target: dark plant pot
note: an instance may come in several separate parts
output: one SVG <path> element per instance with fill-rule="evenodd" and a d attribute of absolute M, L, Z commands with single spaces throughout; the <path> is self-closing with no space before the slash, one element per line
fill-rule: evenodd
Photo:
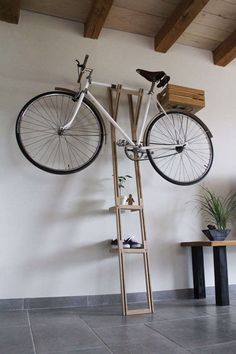
<path fill-rule="evenodd" d="M 211 230 L 207 229 L 206 230 L 202 230 L 202 231 L 210 241 L 223 241 L 227 237 L 231 230 L 229 229 L 215 229 Z"/>

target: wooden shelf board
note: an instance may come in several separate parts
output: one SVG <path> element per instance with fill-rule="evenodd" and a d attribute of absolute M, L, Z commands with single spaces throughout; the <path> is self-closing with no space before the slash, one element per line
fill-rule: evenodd
<path fill-rule="evenodd" d="M 147 252 L 147 249 L 143 248 L 136 249 L 132 248 L 125 248 L 121 249 L 121 252 L 126 253 L 143 253 Z M 112 253 L 118 253 L 119 251 L 118 247 L 117 249 L 111 248 L 110 251 Z"/>
<path fill-rule="evenodd" d="M 111 212 L 115 212 L 116 210 L 116 208 L 121 209 L 122 212 L 129 211 L 133 212 L 136 211 L 141 210 L 143 207 L 140 205 L 115 205 L 117 206 L 113 206 L 109 208 L 110 213 Z"/>

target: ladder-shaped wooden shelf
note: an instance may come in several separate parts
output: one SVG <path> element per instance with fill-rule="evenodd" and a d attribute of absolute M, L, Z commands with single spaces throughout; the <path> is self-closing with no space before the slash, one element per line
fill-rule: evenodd
<path fill-rule="evenodd" d="M 115 206 L 109 208 L 109 212 L 115 212 L 116 216 L 118 248 L 109 250 L 113 253 L 118 254 L 119 260 L 120 281 L 123 315 L 132 315 L 152 313 L 155 311 L 154 310 L 150 277 L 148 252 L 146 238 L 146 231 L 144 217 L 143 202 L 139 161 L 135 160 L 134 163 L 136 188 L 137 190 L 137 201 L 136 205 L 120 205 L 119 202 L 120 193 L 118 183 L 118 160 L 117 155 L 116 132 L 112 124 L 111 126 L 111 135 L 112 153 L 113 173 L 115 202 Z M 125 279 L 125 268 L 124 255 L 127 254 L 139 254 L 143 256 L 144 273 L 145 277 L 147 308 L 129 309 L 128 304 Z M 142 89 L 136 91 L 132 90 L 122 89 L 121 84 L 108 89 L 111 115 L 115 121 L 117 121 L 119 104 L 120 100 L 120 95 L 123 94 L 127 95 L 129 104 L 129 111 L 132 139 L 136 141 L 136 134 L 143 93 Z M 144 246 L 138 249 L 132 248 L 123 248 L 123 240 L 124 236 L 122 232 L 121 213 L 126 211 L 137 212 L 139 213 L 139 218 L 141 234 L 141 242 Z M 136 107 L 134 107 L 133 96 L 137 96 Z"/>

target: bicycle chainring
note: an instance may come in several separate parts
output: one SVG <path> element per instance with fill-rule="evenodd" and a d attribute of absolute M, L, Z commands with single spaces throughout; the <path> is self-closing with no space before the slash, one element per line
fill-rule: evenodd
<path fill-rule="evenodd" d="M 130 145 L 126 145 L 124 148 L 125 153 L 128 158 L 133 161 L 139 161 L 146 160 L 146 153 L 144 157 L 144 152 L 140 150 L 140 148 L 139 147 L 135 147 Z"/>

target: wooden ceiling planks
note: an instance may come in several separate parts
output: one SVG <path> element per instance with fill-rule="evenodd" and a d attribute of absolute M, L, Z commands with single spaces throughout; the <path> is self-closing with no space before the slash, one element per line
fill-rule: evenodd
<path fill-rule="evenodd" d="M 211 0 L 199 14 L 195 19 L 189 26 L 177 42 L 181 44 L 197 47 L 204 49 L 213 50 L 233 32 L 236 27 L 236 0 L 229 1 L 219 0 Z M 215 7 L 216 3 L 224 14 L 220 14 Z M 212 13 L 208 12 L 212 10 Z"/>
<path fill-rule="evenodd" d="M 90 9 L 92 4 L 92 0 L 60 0 L 60 7 L 57 0 L 21 0 L 21 9 L 23 9 L 47 15 L 55 16 L 57 17 L 84 23 L 86 20 Z"/>
<path fill-rule="evenodd" d="M 103 26 L 107 28 L 139 34 L 154 37 L 174 11 L 184 0 L 114 0 Z M 182 44 L 214 51 L 223 42 L 236 30 L 236 0 L 209 0 L 205 6 L 186 29 L 176 42 Z M 84 23 L 87 21 L 93 0 L 21 0 L 21 8 L 27 10 L 80 22 Z M 0 5 L 3 3 L 9 3 L 13 4 L 20 0 L 0 0 Z M 101 4 L 104 0 L 99 1 Z"/>
<path fill-rule="evenodd" d="M 199 36 L 203 38 L 205 37 L 209 39 L 216 40 L 214 41 L 220 42 L 226 39 L 232 32 L 232 31 L 227 30 L 223 30 L 219 28 L 214 28 L 209 26 L 205 27 L 197 23 L 192 23 L 185 32 L 193 35 Z"/>
<path fill-rule="evenodd" d="M 19 22 L 20 10 L 20 0 L 0 0 L 0 20 L 3 21 L 11 23 L 16 24 Z"/>
<path fill-rule="evenodd" d="M 182 0 L 181 2 L 167 20 L 163 26 L 158 32 L 155 37 L 155 43 L 154 47 L 156 51 L 164 53 L 168 51 L 168 50 L 177 40 L 190 24 L 210 0 Z"/>
<path fill-rule="evenodd" d="M 115 6 L 112 6 L 110 13 L 106 20 L 104 27 L 122 31 L 139 34 L 152 37 L 155 35 L 157 28 L 161 28 L 165 20 L 163 17 L 158 16 L 146 13 L 145 14 L 141 12 L 131 9 L 127 9 Z"/>
<path fill-rule="evenodd" d="M 165 18 L 169 17 L 170 13 L 173 12 L 176 7 L 181 1 L 182 0 L 147 0 L 143 1 L 137 0 L 114 0 L 114 6 L 130 10 L 134 10 L 143 14 L 147 14 L 151 15 Z"/>
<path fill-rule="evenodd" d="M 203 10 L 195 19 L 195 20 L 192 22 L 201 25 L 207 32 L 208 28 L 210 28 L 214 29 L 223 30 L 228 32 L 232 32 L 235 27 L 236 29 L 236 14 L 234 19 L 210 13 Z"/>
<path fill-rule="evenodd" d="M 104 25 L 106 19 L 112 6 L 113 2 L 113 0 L 94 0 L 90 11 L 87 19 L 84 26 L 84 36 L 89 38 L 96 39 L 98 38 L 101 31 Z"/>
<path fill-rule="evenodd" d="M 213 55 L 214 62 L 216 65 L 225 66 L 231 62 L 232 60 L 236 58 L 236 29 L 231 35 L 214 50 Z"/>
<path fill-rule="evenodd" d="M 213 50 L 219 45 L 219 41 L 218 41 L 197 35 L 192 34 L 185 32 L 184 32 L 179 39 L 178 42 L 180 44 L 201 49 L 210 50 L 212 51 Z"/>
<path fill-rule="evenodd" d="M 205 6 L 204 11 L 207 13 L 215 14 L 216 15 L 223 18 L 231 19 L 235 21 L 236 19 L 236 1 L 234 0 L 229 1 L 225 0 L 212 0 Z"/>

